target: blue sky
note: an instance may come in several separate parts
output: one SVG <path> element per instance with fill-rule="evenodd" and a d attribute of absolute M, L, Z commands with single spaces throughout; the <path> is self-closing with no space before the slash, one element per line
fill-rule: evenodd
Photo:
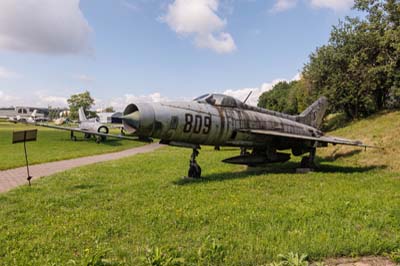
<path fill-rule="evenodd" d="M 96 100 L 96 108 L 111 105 L 118 109 L 132 101 L 156 101 L 189 99 L 206 92 L 224 92 L 243 99 L 250 89 L 255 92 L 251 100 L 254 104 L 261 92 L 269 89 L 278 80 L 291 80 L 300 72 L 310 53 L 328 41 L 330 28 L 346 15 L 352 15 L 351 0 L 173 0 L 166 1 L 146 0 L 38 0 L 27 2 L 23 0 L 3 0 L 0 4 L 0 92 L 0 106 L 22 105 L 45 106 L 62 106 L 71 94 L 89 90 Z"/>

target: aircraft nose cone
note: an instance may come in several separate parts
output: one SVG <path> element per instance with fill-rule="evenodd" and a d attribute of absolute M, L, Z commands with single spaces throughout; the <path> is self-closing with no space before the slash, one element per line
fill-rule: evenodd
<path fill-rule="evenodd" d="M 141 103 L 133 104 L 133 103 L 128 105 L 125 109 L 123 113 L 122 120 L 124 129 L 129 135 L 134 133 L 139 136 L 151 137 L 154 128 L 155 120 L 155 111 L 152 104 L 146 103 Z"/>
<path fill-rule="evenodd" d="M 124 130 L 128 132 L 127 133 L 131 134 L 135 132 L 139 128 L 140 124 L 140 112 L 138 111 L 134 111 L 134 112 L 127 114 L 126 113 L 123 117 L 122 115 L 122 119 L 124 126 Z"/>

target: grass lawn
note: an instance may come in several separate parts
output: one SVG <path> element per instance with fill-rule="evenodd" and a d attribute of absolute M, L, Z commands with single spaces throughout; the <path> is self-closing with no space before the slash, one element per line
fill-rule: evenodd
<path fill-rule="evenodd" d="M 238 154 L 238 150 L 226 149 L 218 152 L 210 148 L 202 148 L 198 162 L 203 167 L 203 179 L 196 181 L 184 181 L 181 177 L 187 172 L 190 150 L 168 147 L 149 154 L 143 154 L 120 160 L 75 169 L 34 182 L 32 187 L 22 186 L 0 196 L 0 265 L 149 265 L 142 257 L 155 260 L 160 247 L 166 260 L 170 258 L 182 258 L 185 262 L 181 265 L 261 265 L 277 259 L 278 254 L 291 252 L 307 253 L 312 261 L 330 257 L 383 254 L 400 248 L 400 174 L 385 163 L 386 157 L 380 163 L 372 158 L 392 155 L 373 150 L 365 152 L 351 152 L 330 148 L 320 153 L 318 171 L 306 174 L 295 174 L 298 158 L 284 164 L 279 164 L 261 169 L 249 169 L 245 167 L 224 164 L 220 162 L 224 158 Z M 369 138 L 376 133 L 372 126 L 391 118 L 394 125 L 400 113 L 396 113 L 373 118 L 366 124 L 362 121 L 350 125 Z M 346 129 L 342 129 L 342 136 L 346 137 Z"/>
<path fill-rule="evenodd" d="M 143 145 L 141 142 L 121 140 L 109 139 L 105 142 L 97 145 L 94 140 L 83 140 L 83 134 L 75 133 L 78 138 L 76 142 L 70 141 L 70 132 L 40 127 L 36 127 L 38 130 L 38 142 L 27 142 L 27 148 L 30 164 L 36 164 L 46 162 L 55 161 L 98 154 L 118 151 Z M 34 126 L 4 122 L 0 122 L 0 170 L 13 168 L 25 165 L 25 161 L 23 144 L 12 144 L 12 134 L 13 130 L 23 130 L 35 128 Z"/>

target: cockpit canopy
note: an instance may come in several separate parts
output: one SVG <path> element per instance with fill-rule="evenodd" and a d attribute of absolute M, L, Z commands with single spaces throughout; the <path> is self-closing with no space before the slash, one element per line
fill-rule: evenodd
<path fill-rule="evenodd" d="M 201 96 L 194 99 L 194 101 L 196 101 L 200 103 L 207 103 L 215 106 L 232 107 L 238 107 L 243 105 L 244 104 L 240 101 L 231 96 L 226 95 L 222 94 L 206 94 Z"/>

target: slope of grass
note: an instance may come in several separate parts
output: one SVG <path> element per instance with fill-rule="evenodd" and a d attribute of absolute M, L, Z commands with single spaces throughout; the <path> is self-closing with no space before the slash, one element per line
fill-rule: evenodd
<path fill-rule="evenodd" d="M 166 261 L 170 258 L 180 258 L 175 262 L 186 261 L 181 265 L 262 265 L 277 258 L 277 254 L 290 252 L 308 253 L 312 261 L 328 257 L 383 254 L 400 248 L 400 195 L 400 174 L 391 167 L 384 168 L 384 162 L 391 161 L 385 155 L 369 151 L 330 159 L 330 149 L 321 152 L 320 162 L 319 171 L 307 174 L 294 174 L 299 159 L 261 169 L 250 169 L 240 166 L 227 165 L 220 162 L 224 158 L 238 154 L 238 150 L 227 149 L 217 152 L 210 148 L 202 149 L 198 160 L 203 169 L 203 179 L 196 181 L 184 181 L 181 177 L 187 172 L 190 150 L 167 147 L 152 153 L 76 169 L 45 178 L 34 183 L 32 187 L 21 187 L 0 196 L 0 265 L 95 265 L 152 265 L 141 258 L 147 256 L 148 261 Z M 366 133 L 365 138 L 377 141 L 373 134 L 382 134 L 389 138 L 399 114 L 393 113 L 350 124 L 350 128 Z M 353 131 L 345 128 L 333 134 L 345 137 L 358 137 Z M 380 157 L 379 163 L 363 163 L 363 155 L 369 158 Z M 387 123 L 389 127 L 381 131 L 371 126 L 372 122 L 378 127 Z M 398 145 L 393 149 L 399 151 Z"/>
<path fill-rule="evenodd" d="M 98 154 L 118 151 L 142 145 L 144 143 L 133 141 L 125 141 L 110 139 L 105 142 L 97 145 L 94 140 L 84 140 L 82 134 L 76 133 L 78 141 L 74 142 L 70 140 L 69 132 L 40 127 L 36 127 L 38 130 L 38 138 L 37 142 L 31 142 L 27 143 L 27 148 L 30 164 L 36 164 L 46 162 L 55 161 Z M 35 128 L 34 126 L 4 122 L 0 122 L 0 170 L 13 168 L 25 165 L 25 161 L 23 144 L 12 144 L 12 132 L 15 130 L 25 130 Z"/>
<path fill-rule="evenodd" d="M 328 133 L 330 135 L 340 136 L 354 139 L 358 139 L 369 145 L 375 146 L 383 149 L 372 149 L 368 148 L 366 152 L 364 149 L 354 149 L 353 147 L 343 146 L 332 146 L 326 149 L 322 149 L 317 153 L 326 160 L 336 160 L 342 164 L 349 165 L 378 166 L 384 166 L 387 171 L 391 171 L 400 172 L 400 112 L 392 112 L 375 115 L 365 119 L 351 123 L 347 126 Z"/>

